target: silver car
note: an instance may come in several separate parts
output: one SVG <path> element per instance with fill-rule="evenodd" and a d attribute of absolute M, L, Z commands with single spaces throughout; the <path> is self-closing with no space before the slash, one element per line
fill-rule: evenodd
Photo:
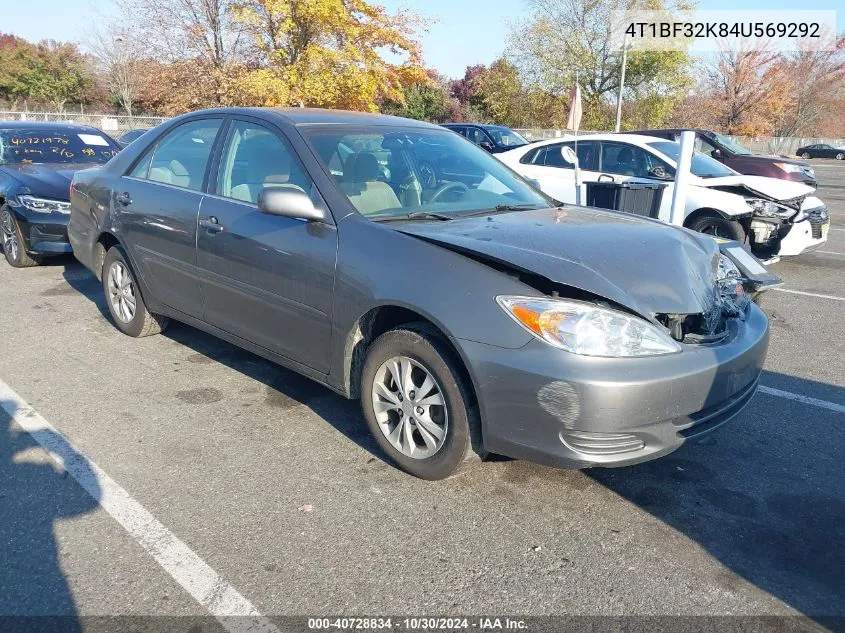
<path fill-rule="evenodd" d="M 768 346 L 768 318 L 748 297 L 757 288 L 711 238 L 651 220 L 601 210 L 557 205 L 489 154 L 449 130 L 415 121 L 379 115 L 313 110 L 221 109 L 190 113 L 167 122 L 130 145 L 103 168 L 78 172 L 72 184 L 69 236 L 76 257 L 100 277 L 114 324 L 135 338 L 160 332 L 171 318 L 188 323 L 306 375 L 345 396 L 361 400 L 364 420 L 384 453 L 402 469 L 427 479 L 446 478 L 474 457 L 495 453 L 565 467 L 620 466 L 658 457 L 735 416 L 753 397 Z"/>

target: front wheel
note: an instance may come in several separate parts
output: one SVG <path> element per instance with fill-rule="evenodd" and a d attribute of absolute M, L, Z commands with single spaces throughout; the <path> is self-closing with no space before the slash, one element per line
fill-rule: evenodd
<path fill-rule="evenodd" d="M 746 237 L 745 230 L 739 222 L 727 219 L 715 213 L 706 213 L 698 217 L 687 226 L 692 230 L 720 238 L 742 242 L 745 242 Z"/>
<path fill-rule="evenodd" d="M 159 333 L 167 326 L 168 319 L 160 315 L 152 314 L 147 310 L 128 260 L 119 246 L 114 246 L 106 253 L 103 263 L 102 280 L 109 311 L 116 326 L 123 333 L 133 337 L 143 337 Z"/>
<path fill-rule="evenodd" d="M 811 157 L 811 156 L 809 152 L 805 152 L 801 154 L 801 158 L 806 159 L 810 159 Z"/>
<path fill-rule="evenodd" d="M 362 370 L 361 395 L 363 413 L 369 428 L 377 443 L 393 462 L 407 472 L 423 479 L 440 480 L 454 474 L 475 455 L 472 448 L 473 433 L 477 427 L 477 416 L 471 392 L 463 380 L 455 357 L 445 344 L 434 335 L 409 329 L 396 329 L 385 333 L 375 340 L 369 350 Z"/>
<path fill-rule="evenodd" d="M 0 229 L 2 229 L 2 239 L 4 255 L 8 263 L 15 268 L 21 268 L 37 266 L 41 263 L 40 258 L 33 257 L 26 253 L 25 244 L 21 230 L 14 216 L 8 207 L 4 205 L 0 213 Z"/>

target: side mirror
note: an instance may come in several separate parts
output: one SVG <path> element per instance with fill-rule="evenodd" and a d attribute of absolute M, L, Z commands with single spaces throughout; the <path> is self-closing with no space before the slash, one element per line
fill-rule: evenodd
<path fill-rule="evenodd" d="M 711 156 L 714 158 L 722 158 L 722 152 L 720 149 L 716 148 L 711 152 Z"/>
<path fill-rule="evenodd" d="M 481 141 L 477 144 L 484 149 L 489 152 L 493 152 L 495 148 L 495 147 L 492 142 L 488 141 Z"/>
<path fill-rule="evenodd" d="M 650 169 L 648 173 L 651 177 L 662 180 L 668 180 L 673 178 L 674 176 L 669 173 L 663 166 L 657 166 Z"/>
<path fill-rule="evenodd" d="M 576 154 L 572 148 L 568 146 L 561 146 L 561 152 L 562 158 L 568 163 L 574 166 L 578 166 L 578 159 Z"/>
<path fill-rule="evenodd" d="M 314 206 L 310 197 L 303 191 L 286 187 L 271 186 L 262 188 L 259 194 L 257 204 L 260 211 L 267 214 L 300 219 L 310 222 L 324 222 L 326 218 L 325 211 Z"/>

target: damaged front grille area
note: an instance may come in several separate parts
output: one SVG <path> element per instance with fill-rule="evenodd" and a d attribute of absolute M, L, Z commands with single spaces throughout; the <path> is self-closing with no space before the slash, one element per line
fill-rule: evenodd
<path fill-rule="evenodd" d="M 667 328 L 671 337 L 677 341 L 687 344 L 716 344 L 725 340 L 729 334 L 728 324 L 731 319 L 745 319 L 750 302 L 749 295 L 745 292 L 742 280 L 738 278 L 729 278 L 716 283 L 706 301 L 706 309 L 700 313 L 692 314 L 655 314 L 657 321 Z"/>

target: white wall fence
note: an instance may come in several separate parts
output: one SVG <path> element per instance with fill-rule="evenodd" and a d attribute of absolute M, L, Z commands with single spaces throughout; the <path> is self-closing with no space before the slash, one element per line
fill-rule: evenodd
<path fill-rule="evenodd" d="M 66 112 L 34 112 L 12 111 L 0 111 L 0 121 L 30 121 L 67 122 L 96 127 L 112 135 L 118 135 L 128 130 L 139 128 L 147 128 L 156 126 L 168 119 L 165 117 L 136 116 L 92 114 L 86 114 Z"/>
<path fill-rule="evenodd" d="M 845 146 L 845 138 L 781 137 L 753 137 L 731 136 L 731 138 L 755 153 L 762 154 L 780 154 L 794 157 L 798 148 L 815 144 L 827 144 L 837 147 Z M 551 139 L 574 134 L 570 131 L 559 129 L 515 129 L 527 139 L 533 141 Z M 578 131 L 579 136 L 608 132 L 584 131 Z"/>

